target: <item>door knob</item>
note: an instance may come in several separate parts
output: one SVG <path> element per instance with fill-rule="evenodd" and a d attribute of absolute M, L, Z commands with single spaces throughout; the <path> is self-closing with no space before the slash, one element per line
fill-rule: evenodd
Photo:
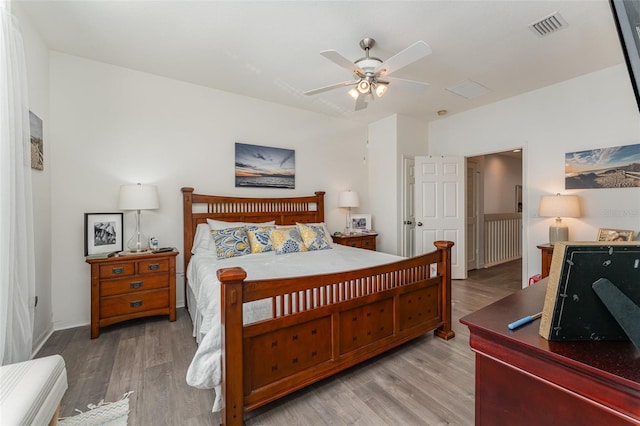
<path fill-rule="evenodd" d="M 417 222 L 417 226 L 419 226 L 419 227 L 423 225 L 422 222 Z"/>

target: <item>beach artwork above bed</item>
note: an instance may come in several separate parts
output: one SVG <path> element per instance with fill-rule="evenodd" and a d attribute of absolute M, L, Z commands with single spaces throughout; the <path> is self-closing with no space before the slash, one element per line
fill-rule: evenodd
<path fill-rule="evenodd" d="M 247 144 L 243 143 L 235 143 L 235 187 L 263 187 L 295 189 L 295 150 Z"/>

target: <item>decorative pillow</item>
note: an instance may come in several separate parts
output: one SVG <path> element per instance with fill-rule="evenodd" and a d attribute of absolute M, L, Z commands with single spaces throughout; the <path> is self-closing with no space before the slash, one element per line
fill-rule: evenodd
<path fill-rule="evenodd" d="M 212 239 L 210 226 L 206 223 L 202 223 L 197 225 L 192 248 L 191 252 L 195 255 L 210 252 L 213 250 L 214 243 Z"/>
<path fill-rule="evenodd" d="M 325 230 L 324 226 L 320 225 L 297 223 L 297 227 L 299 231 L 304 244 L 309 251 L 317 250 L 332 249 L 331 242 Z"/>
<path fill-rule="evenodd" d="M 290 226 L 288 227 L 278 227 L 272 230 L 270 235 L 274 250 L 278 254 L 308 251 L 302 240 L 299 232 L 296 226 Z"/>
<path fill-rule="evenodd" d="M 272 242 L 270 236 L 271 231 L 276 228 L 273 226 L 257 226 L 251 225 L 246 227 L 246 230 L 251 251 L 251 253 L 260 253 L 264 252 L 273 251 L 273 247 Z"/>
<path fill-rule="evenodd" d="M 222 259 L 233 257 L 246 255 L 251 253 L 246 230 L 244 227 L 237 227 L 211 231 L 215 243 L 217 258 Z"/>

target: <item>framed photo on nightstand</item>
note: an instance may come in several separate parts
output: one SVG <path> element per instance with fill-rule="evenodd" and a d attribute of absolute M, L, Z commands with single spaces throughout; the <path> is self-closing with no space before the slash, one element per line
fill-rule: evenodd
<path fill-rule="evenodd" d="M 123 213 L 85 213 L 84 218 L 84 232 L 85 234 L 84 255 L 89 256 L 123 251 Z"/>
<path fill-rule="evenodd" d="M 351 214 L 351 227 L 354 232 L 358 232 L 360 233 L 367 232 L 371 231 L 372 227 L 371 222 L 371 214 Z"/>

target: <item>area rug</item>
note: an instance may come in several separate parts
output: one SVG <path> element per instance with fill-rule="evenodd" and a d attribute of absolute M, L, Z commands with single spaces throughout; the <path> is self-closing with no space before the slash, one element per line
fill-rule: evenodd
<path fill-rule="evenodd" d="M 57 424 L 68 426 L 123 426 L 127 425 L 129 409 L 129 397 L 132 391 L 124 394 L 120 400 L 115 402 L 107 402 L 101 401 L 97 404 L 88 404 L 88 411 L 83 412 L 77 409 L 80 414 L 73 416 L 59 419 Z"/>

